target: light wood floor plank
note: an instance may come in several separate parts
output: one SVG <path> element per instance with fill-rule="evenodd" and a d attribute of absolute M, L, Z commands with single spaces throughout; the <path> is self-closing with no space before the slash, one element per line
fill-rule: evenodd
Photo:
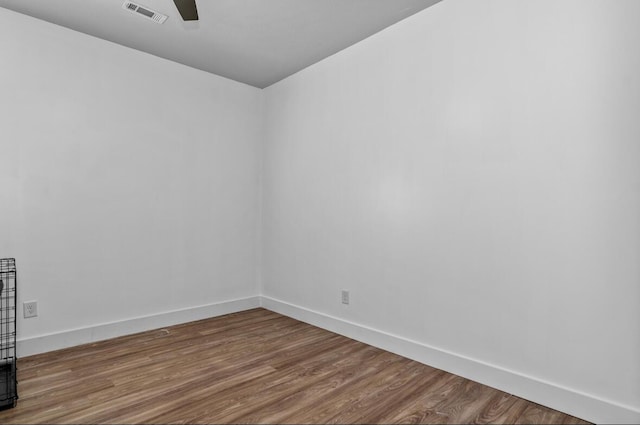
<path fill-rule="evenodd" d="M 0 423 L 45 423 L 59 424 L 105 423 L 409 423 L 510 423 L 587 424 L 582 420 L 445 372 L 263 309 L 247 311 L 19 359 L 18 372 L 20 398 L 16 408 L 0 412 Z"/>

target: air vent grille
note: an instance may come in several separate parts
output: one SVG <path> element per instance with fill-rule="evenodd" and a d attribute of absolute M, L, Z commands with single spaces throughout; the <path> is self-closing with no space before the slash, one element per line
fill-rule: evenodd
<path fill-rule="evenodd" d="M 151 10 L 146 7 L 129 1 L 125 1 L 123 5 L 124 9 L 134 13 L 138 14 L 155 22 L 161 24 L 167 19 L 167 16 Z"/>

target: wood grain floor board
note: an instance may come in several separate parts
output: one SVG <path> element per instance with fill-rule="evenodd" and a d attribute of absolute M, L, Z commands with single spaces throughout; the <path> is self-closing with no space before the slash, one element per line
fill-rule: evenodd
<path fill-rule="evenodd" d="M 209 394 L 210 405 L 202 412 L 192 409 L 192 404 L 188 404 L 162 417 L 151 418 L 158 421 L 163 419 L 176 420 L 186 417 L 193 423 L 208 422 L 222 423 L 229 422 L 235 422 L 235 417 L 250 412 L 267 407 L 292 394 L 318 384 L 329 379 L 338 373 L 342 373 L 342 368 L 346 367 L 358 360 L 358 356 L 348 355 L 329 355 L 313 356 L 298 363 L 295 367 L 288 369 L 281 369 L 265 379 L 248 382 L 224 394 Z M 365 344 L 356 343 L 360 349 L 366 349 Z"/>
<path fill-rule="evenodd" d="M 20 398 L 16 408 L 0 412 L 0 423 L 78 423 L 420 423 L 510 423 L 587 424 L 582 420 L 431 367 L 263 309 L 245 311 L 19 359 L 18 372 Z"/>
<path fill-rule="evenodd" d="M 276 385 L 288 382 L 290 377 L 285 373 L 280 373 L 266 361 L 247 366 L 250 367 L 256 367 L 261 363 L 271 369 L 272 373 L 267 376 L 261 377 L 251 380 L 244 380 L 223 393 L 214 387 L 210 386 L 204 386 L 195 392 L 191 392 L 180 397 L 175 400 L 162 411 L 157 413 L 160 417 L 153 415 L 148 416 L 148 420 L 155 420 L 160 421 L 173 419 L 177 421 L 182 418 L 189 417 L 192 422 L 192 416 L 209 412 L 213 409 L 219 409 L 224 406 L 235 405 L 241 397 L 249 397 L 255 395 L 254 391 L 265 391 Z M 330 362 L 336 358 L 329 357 L 325 360 L 308 360 L 305 364 L 310 368 L 317 368 L 319 364 Z M 215 404 L 207 403 L 207 400 L 214 400 Z M 206 403 L 208 406 L 203 409 L 203 407 Z M 140 415 L 145 415 L 141 411 Z"/>
<path fill-rule="evenodd" d="M 261 393 L 266 390 L 274 392 L 270 387 L 280 383 L 291 382 L 291 372 L 282 373 L 279 377 L 273 361 L 269 361 L 269 357 L 274 357 L 273 351 L 259 361 L 254 361 L 239 368 L 236 364 L 229 364 L 229 370 L 243 370 L 249 367 L 253 367 L 267 365 L 273 372 L 266 377 L 243 381 L 231 389 L 226 390 L 216 398 L 220 405 L 227 405 L 235 403 L 234 397 L 252 395 L 250 389 L 262 384 L 265 388 L 260 388 Z M 159 423 L 165 420 L 171 421 L 172 415 L 180 418 L 193 412 L 198 412 L 198 408 L 194 409 L 194 405 L 203 404 L 203 399 L 208 396 L 219 394 L 215 385 L 204 385 L 200 386 L 190 385 L 190 388 L 181 388 L 180 391 L 175 391 L 176 395 L 169 395 L 169 400 L 163 400 L 162 406 L 162 413 L 163 419 L 158 419 Z M 323 349 L 328 350 L 332 348 L 337 336 L 331 334 L 323 333 L 326 341 L 318 341 L 317 337 L 306 342 L 310 343 L 315 342 L 319 349 L 318 356 L 323 363 L 330 364 L 334 359 L 328 356 L 323 356 Z M 156 399 L 150 399 L 133 407 L 142 412 L 133 419 L 137 421 L 145 421 L 155 419 L 144 413 L 149 409 L 149 405 L 158 404 Z M 311 358 L 304 360 L 298 359 L 301 363 L 310 362 Z M 91 418 L 93 422 L 100 422 L 101 418 Z"/>
<path fill-rule="evenodd" d="M 301 422 L 310 423 L 319 423 L 319 419 L 314 420 L 310 419 L 314 414 L 314 409 L 320 406 L 321 412 L 328 416 L 335 412 L 338 407 L 337 401 L 345 396 L 345 392 L 353 392 L 364 385 L 369 379 L 377 374 L 382 367 L 391 370 L 403 367 L 403 363 L 397 357 L 365 345 L 361 345 L 366 347 L 363 351 L 363 357 L 351 356 L 353 360 L 348 364 L 341 364 L 334 374 L 316 385 L 309 386 L 303 389 L 293 391 L 288 395 L 272 405 L 262 409 L 255 409 L 248 414 L 237 417 L 235 421 L 243 423 L 297 423 Z M 317 403 L 320 399 L 324 403 Z M 329 405 L 332 409 L 326 409 Z"/>
<path fill-rule="evenodd" d="M 332 368 L 331 372 L 320 381 L 312 385 L 292 386 L 287 383 L 282 389 L 281 397 L 271 401 L 271 408 L 266 407 L 253 408 L 249 416 L 245 415 L 240 411 L 214 418 L 224 422 L 236 422 L 259 423 L 270 422 L 269 415 L 278 406 L 282 406 L 278 415 L 272 415 L 276 418 L 291 416 L 294 420 L 278 420 L 273 422 L 310 423 L 303 414 L 309 406 L 309 402 L 315 400 L 316 405 L 320 399 L 325 404 L 327 400 L 315 398 L 317 392 L 325 386 L 326 391 L 324 397 L 334 393 L 340 394 L 346 388 L 357 388 L 356 380 L 367 381 L 372 384 L 372 380 L 377 377 L 380 370 L 371 366 L 366 367 L 357 359 L 350 358 L 340 361 L 336 368 Z M 404 360 L 385 352 L 374 354 L 376 356 L 365 361 L 375 361 L 375 365 L 381 368 L 386 368 L 390 371 L 398 370 L 405 366 Z M 313 398 L 299 404 L 289 402 L 305 393 Z M 206 421 L 206 417 L 201 417 L 197 420 L 201 422 Z M 327 386 L 333 389 L 326 388 Z"/>
<path fill-rule="evenodd" d="M 387 414 L 390 406 L 399 405 L 409 394 L 422 392 L 443 375 L 436 370 L 426 370 L 419 364 L 412 364 L 393 375 L 389 376 L 377 386 L 365 389 L 359 401 L 338 412 L 329 419 L 327 423 L 355 423 L 359 422 L 370 423 L 382 423 L 383 416 Z M 421 376 L 414 375 L 416 371 L 423 372 Z"/>

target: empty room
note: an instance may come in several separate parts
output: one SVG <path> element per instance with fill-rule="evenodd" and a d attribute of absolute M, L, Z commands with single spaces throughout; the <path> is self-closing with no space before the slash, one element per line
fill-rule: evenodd
<path fill-rule="evenodd" d="M 640 423 L 640 0 L 0 0 L 0 423 L 30 424 L 139 423 L 545 423 Z"/>

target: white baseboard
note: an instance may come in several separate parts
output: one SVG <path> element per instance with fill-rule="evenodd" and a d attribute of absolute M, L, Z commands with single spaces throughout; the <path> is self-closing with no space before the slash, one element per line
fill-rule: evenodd
<path fill-rule="evenodd" d="M 117 337 L 183 323 L 209 318 L 259 307 L 260 303 L 260 296 L 233 300 L 195 307 L 171 311 L 154 315 L 134 318 L 82 328 L 65 331 L 23 339 L 17 341 L 17 354 L 22 357 Z"/>
<path fill-rule="evenodd" d="M 595 423 L 640 424 L 640 410 L 598 397 L 567 388 L 529 376 L 418 342 L 381 331 L 372 328 L 314 311 L 266 296 L 261 296 L 261 304 L 264 308 L 397 354 L 492 387 L 534 402 Z"/>

